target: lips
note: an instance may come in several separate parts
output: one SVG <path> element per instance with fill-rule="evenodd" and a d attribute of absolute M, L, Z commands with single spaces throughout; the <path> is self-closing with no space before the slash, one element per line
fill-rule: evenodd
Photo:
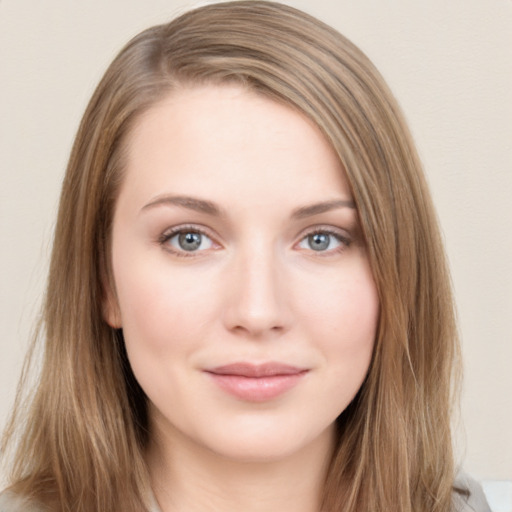
<path fill-rule="evenodd" d="M 205 371 L 212 380 L 224 391 L 244 401 L 263 402 L 279 397 L 297 385 L 307 373 L 306 369 L 275 362 L 260 364 L 254 364 L 241 362 L 216 367 Z"/>

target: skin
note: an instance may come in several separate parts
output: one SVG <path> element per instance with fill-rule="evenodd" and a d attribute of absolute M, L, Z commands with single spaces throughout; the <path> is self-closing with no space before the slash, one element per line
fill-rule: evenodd
<path fill-rule="evenodd" d="M 371 361 L 380 305 L 349 188 L 341 164 L 320 131 L 302 115 L 289 108 L 236 86 L 203 86 L 180 89 L 150 109 L 138 120 L 127 142 L 127 166 L 113 221 L 112 260 L 114 284 L 105 318 L 112 327 L 122 327 L 133 372 L 148 396 L 152 443 L 147 455 L 154 491 L 162 510 L 318 511 L 320 491 L 333 446 L 335 418 L 346 408 L 361 386 Z M 304 370 L 294 387 L 268 400 L 247 400 L 226 392 L 207 371 L 234 362 L 264 363 L 279 362 Z M 182 243 L 187 233 L 201 244 L 196 248 Z"/>

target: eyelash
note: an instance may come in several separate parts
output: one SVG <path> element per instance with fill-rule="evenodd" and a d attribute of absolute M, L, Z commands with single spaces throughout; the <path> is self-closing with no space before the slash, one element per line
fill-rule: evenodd
<path fill-rule="evenodd" d="M 209 233 L 208 231 L 196 225 L 182 225 L 170 229 L 164 232 L 158 239 L 159 244 L 174 255 L 180 257 L 197 257 L 200 252 L 192 251 L 188 252 L 183 250 L 176 250 L 170 247 L 168 243 L 174 236 L 187 233 L 196 233 L 208 237 L 215 245 L 214 238 Z"/>
<path fill-rule="evenodd" d="M 158 243 L 168 251 L 179 257 L 197 257 L 202 251 L 194 251 L 176 250 L 167 243 L 176 235 L 188 233 L 196 233 L 207 237 L 211 240 L 213 244 L 217 244 L 214 239 L 207 230 L 196 225 L 182 225 L 170 229 L 164 232 L 158 239 Z M 352 241 L 349 237 L 332 228 L 317 226 L 304 233 L 298 242 L 294 244 L 294 247 L 301 243 L 309 237 L 316 234 L 324 234 L 335 238 L 341 244 L 337 248 L 324 251 L 316 251 L 309 248 L 309 252 L 321 257 L 326 257 L 343 252 L 351 245 Z"/>
<path fill-rule="evenodd" d="M 315 253 L 316 256 L 322 257 L 326 257 L 341 253 L 349 247 L 352 243 L 351 238 L 347 235 L 341 233 L 341 232 L 330 227 L 316 226 L 309 231 L 308 231 L 303 235 L 298 243 L 300 243 L 304 240 L 313 235 L 318 234 L 323 234 L 328 235 L 335 238 L 341 244 L 337 248 L 324 251 L 315 251 L 311 248 L 309 252 Z"/>

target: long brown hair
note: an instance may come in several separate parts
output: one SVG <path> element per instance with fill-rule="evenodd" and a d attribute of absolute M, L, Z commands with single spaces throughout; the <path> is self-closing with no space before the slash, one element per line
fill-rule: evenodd
<path fill-rule="evenodd" d="M 43 316 L 44 349 L 40 377 L 28 404 L 20 399 L 4 436 L 3 449 L 16 442 L 11 475 L 11 489 L 59 511 L 86 512 L 112 510 L 131 512 L 147 509 L 150 492 L 144 453 L 148 438 L 146 399 L 131 372 L 123 346 L 122 335 L 104 322 L 105 290 L 111 280 L 109 240 L 114 206 L 123 175 L 125 139 L 141 113 L 180 85 L 235 82 L 304 113 L 320 127 L 345 168 L 359 214 L 380 299 L 381 311 L 373 358 L 366 381 L 355 399 L 338 419 L 338 442 L 331 462 L 323 496 L 322 511 L 449 512 L 454 474 L 449 417 L 459 356 L 449 278 L 433 207 L 413 142 L 397 104 L 377 70 L 359 49 L 330 27 L 296 9 L 271 2 L 245 1 L 210 5 L 188 12 L 170 23 L 148 29 L 129 42 L 108 69 L 90 101 L 76 137 L 63 186 Z"/>

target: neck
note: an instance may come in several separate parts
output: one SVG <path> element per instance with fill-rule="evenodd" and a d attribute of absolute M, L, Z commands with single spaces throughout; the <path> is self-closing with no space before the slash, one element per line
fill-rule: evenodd
<path fill-rule="evenodd" d="M 213 452 L 204 446 L 199 446 L 187 437 L 173 434 L 173 443 L 164 442 L 163 435 L 153 439 L 147 458 L 154 492 L 162 512 L 240 512 L 281 512 L 288 509 L 297 512 L 319 512 L 322 491 L 333 445 L 334 432 L 330 430 L 297 452 L 277 460 L 242 460 L 230 458 Z"/>

